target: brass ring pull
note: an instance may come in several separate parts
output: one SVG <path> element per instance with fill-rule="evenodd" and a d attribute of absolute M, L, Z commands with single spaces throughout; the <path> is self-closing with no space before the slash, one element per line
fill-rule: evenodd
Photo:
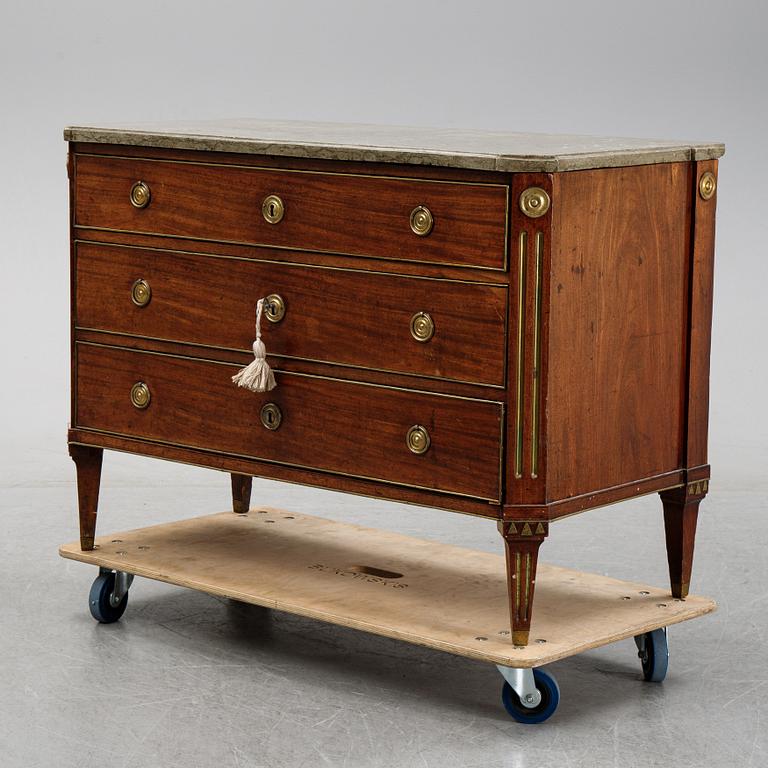
<path fill-rule="evenodd" d="M 409 449 L 413 454 L 421 455 L 427 452 L 431 444 L 431 440 L 428 431 L 424 426 L 418 425 L 413 425 L 408 431 L 406 437 L 406 442 Z"/>
<path fill-rule="evenodd" d="M 417 341 L 422 343 L 426 343 L 433 337 L 435 330 L 435 325 L 431 316 L 425 312 L 418 312 L 412 316 L 410 323 L 410 331 L 413 338 Z"/>
<path fill-rule="evenodd" d="M 132 387 L 130 393 L 130 399 L 133 406 L 140 410 L 146 409 L 149 405 L 151 400 L 151 394 L 147 385 L 143 382 L 137 382 Z"/>
<path fill-rule="evenodd" d="M 151 301 L 151 288 L 148 282 L 143 279 L 138 279 L 133 284 L 131 288 L 131 299 L 134 304 L 139 307 L 145 307 Z"/>
<path fill-rule="evenodd" d="M 434 218 L 429 208 L 423 205 L 419 205 L 411 211 L 410 218 L 410 227 L 414 234 L 421 237 L 428 236 L 432 231 L 434 224 Z"/>
<path fill-rule="evenodd" d="M 711 171 L 707 171 L 701 175 L 699 183 L 699 194 L 703 200 L 710 200 L 714 195 L 716 191 L 716 178 Z"/>
<path fill-rule="evenodd" d="M 137 181 L 132 186 L 130 192 L 130 201 L 132 205 L 138 209 L 142 209 L 147 207 L 151 200 L 151 192 L 149 186 L 143 181 Z"/>
<path fill-rule="evenodd" d="M 285 212 L 285 207 L 281 198 L 273 193 L 264 198 L 262 205 L 262 214 L 265 220 L 271 224 L 277 224 L 283 219 Z"/>
<path fill-rule="evenodd" d="M 551 204 L 551 200 L 549 194 L 543 189 L 539 187 L 529 187 L 522 192 L 519 198 L 519 206 L 521 211 L 530 218 L 539 218 L 545 215 L 549 209 Z"/>
<path fill-rule="evenodd" d="M 286 306 L 285 302 L 281 296 L 277 294 L 271 294 L 264 299 L 263 310 L 267 320 L 273 323 L 278 323 L 284 318 L 286 311 Z"/>
<path fill-rule="evenodd" d="M 261 423 L 268 430 L 273 431 L 278 429 L 282 421 L 282 413 L 278 405 L 272 402 L 268 402 L 262 408 L 260 414 Z"/>

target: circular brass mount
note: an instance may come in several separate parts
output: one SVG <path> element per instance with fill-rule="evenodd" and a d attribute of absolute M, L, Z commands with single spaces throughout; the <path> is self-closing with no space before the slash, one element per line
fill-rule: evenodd
<path fill-rule="evenodd" d="M 273 431 L 278 429 L 282 420 L 282 413 L 278 405 L 272 402 L 264 404 L 260 412 L 260 419 L 263 426 L 267 429 Z"/>
<path fill-rule="evenodd" d="M 143 382 L 137 382 L 132 387 L 130 393 L 130 399 L 133 406 L 140 410 L 146 409 L 149 405 L 151 400 L 151 395 L 148 386 Z"/>
<path fill-rule="evenodd" d="M 709 200 L 715 195 L 717 184 L 715 175 L 712 172 L 708 171 L 703 173 L 700 179 L 698 188 L 701 198 L 705 200 Z"/>
<path fill-rule="evenodd" d="M 527 216 L 531 218 L 538 218 L 544 216 L 550 208 L 551 199 L 548 193 L 543 189 L 539 187 L 529 187 L 522 192 L 519 198 L 519 206 L 521 211 Z"/>
<path fill-rule="evenodd" d="M 416 341 L 424 343 L 428 341 L 433 337 L 435 330 L 435 325 L 431 316 L 425 312 L 418 312 L 412 316 L 410 323 L 410 331 L 412 336 Z"/>
<path fill-rule="evenodd" d="M 408 431 L 406 437 L 406 442 L 409 449 L 412 453 L 419 455 L 426 453 L 430 447 L 431 441 L 428 431 L 424 426 L 418 425 L 413 425 Z"/>
<path fill-rule="evenodd" d="M 434 225 L 434 218 L 429 208 L 423 205 L 419 205 L 411 211 L 410 218 L 410 226 L 413 232 L 418 236 L 423 237 L 430 234 Z"/>
<path fill-rule="evenodd" d="M 133 284 L 131 288 L 131 299 L 134 304 L 139 307 L 145 307 L 151 301 L 151 288 L 148 282 L 143 279 L 138 279 Z"/>
<path fill-rule="evenodd" d="M 265 298 L 263 307 L 264 313 L 268 321 L 274 323 L 278 323 L 284 318 L 286 311 L 286 306 L 284 301 L 280 295 L 276 294 L 271 294 Z"/>
<path fill-rule="evenodd" d="M 283 219 L 285 212 L 285 207 L 283 202 L 279 195 L 271 194 L 264 198 L 262 205 L 262 214 L 265 220 L 271 224 L 277 224 Z"/>
<path fill-rule="evenodd" d="M 151 200 L 151 191 L 148 185 L 143 181 L 137 181 L 132 186 L 130 192 L 130 202 L 135 208 L 142 209 L 147 207 Z"/>

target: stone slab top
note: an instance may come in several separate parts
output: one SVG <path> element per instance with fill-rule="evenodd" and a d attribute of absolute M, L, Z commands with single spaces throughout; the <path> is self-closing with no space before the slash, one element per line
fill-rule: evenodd
<path fill-rule="evenodd" d="M 691 142 L 668 140 L 486 131 L 457 128 L 439 128 L 249 119 L 73 126 L 64 129 L 64 138 L 69 141 L 192 150 L 201 150 L 303 158 L 426 165 L 503 172 L 553 172 L 720 158 L 725 152 L 724 144 L 716 142 Z"/>

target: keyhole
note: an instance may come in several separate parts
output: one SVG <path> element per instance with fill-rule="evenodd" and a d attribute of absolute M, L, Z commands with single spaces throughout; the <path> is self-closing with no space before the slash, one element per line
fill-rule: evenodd
<path fill-rule="evenodd" d="M 262 408 L 261 415 L 261 421 L 263 426 L 270 431 L 277 430 L 281 424 L 282 416 L 279 407 L 272 403 L 268 403 Z"/>
<path fill-rule="evenodd" d="M 274 203 L 272 201 L 269 206 L 269 213 L 271 217 L 275 217 L 276 208 Z"/>

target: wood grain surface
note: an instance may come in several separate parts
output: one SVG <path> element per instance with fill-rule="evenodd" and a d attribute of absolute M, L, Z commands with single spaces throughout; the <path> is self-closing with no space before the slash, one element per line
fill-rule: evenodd
<path fill-rule="evenodd" d="M 78 243 L 76 249 L 76 322 L 79 327 L 192 344 L 249 351 L 253 338 L 256 300 L 276 292 L 286 303 L 286 315 L 280 323 L 263 322 L 262 333 L 270 355 L 499 386 L 505 385 L 506 288 L 465 282 L 405 277 L 348 270 L 180 253 L 170 251 Z M 410 333 L 410 320 L 416 312 L 427 312 L 435 322 L 435 335 L 427 342 L 416 341 Z M 142 308 L 131 301 L 131 287 L 138 278 L 148 281 L 152 292 L 150 303 Z"/>
<path fill-rule="evenodd" d="M 554 237 L 549 317 L 548 450 L 547 499 L 565 498 L 675 470 L 682 467 L 687 310 L 687 283 L 690 240 L 691 164 L 681 163 L 559 174 L 554 176 Z"/>
<path fill-rule="evenodd" d="M 268 169 L 185 162 L 75 155 L 74 226 L 246 243 L 416 261 L 505 269 L 506 259 L 506 228 L 508 188 L 502 185 L 477 184 Z M 419 205 L 428 206 L 434 217 L 434 230 L 426 237 L 415 236 L 410 227 L 410 212 Z M 285 205 L 285 217 L 277 224 L 269 224 L 262 215 L 262 201 L 270 194 L 279 195 Z M 141 210 L 130 204 L 129 195 L 133 183 L 142 180 L 151 189 L 151 203 Z"/>
<path fill-rule="evenodd" d="M 166 442 L 184 447 L 207 449 L 285 464 L 496 501 L 500 499 L 500 483 L 502 404 L 288 373 L 277 373 L 278 388 L 270 392 L 258 394 L 238 388 L 230 381 L 238 366 L 79 343 L 77 347 L 77 427 Z M 405 435 L 413 425 L 423 425 L 432 437 L 428 452 L 417 456 L 408 449 Z M 282 410 L 282 422 L 277 430 L 266 429 L 260 421 L 261 408 L 270 401 Z M 147 385 L 152 398 L 148 407 L 140 411 L 130 403 L 130 389 L 139 380 Z"/>

